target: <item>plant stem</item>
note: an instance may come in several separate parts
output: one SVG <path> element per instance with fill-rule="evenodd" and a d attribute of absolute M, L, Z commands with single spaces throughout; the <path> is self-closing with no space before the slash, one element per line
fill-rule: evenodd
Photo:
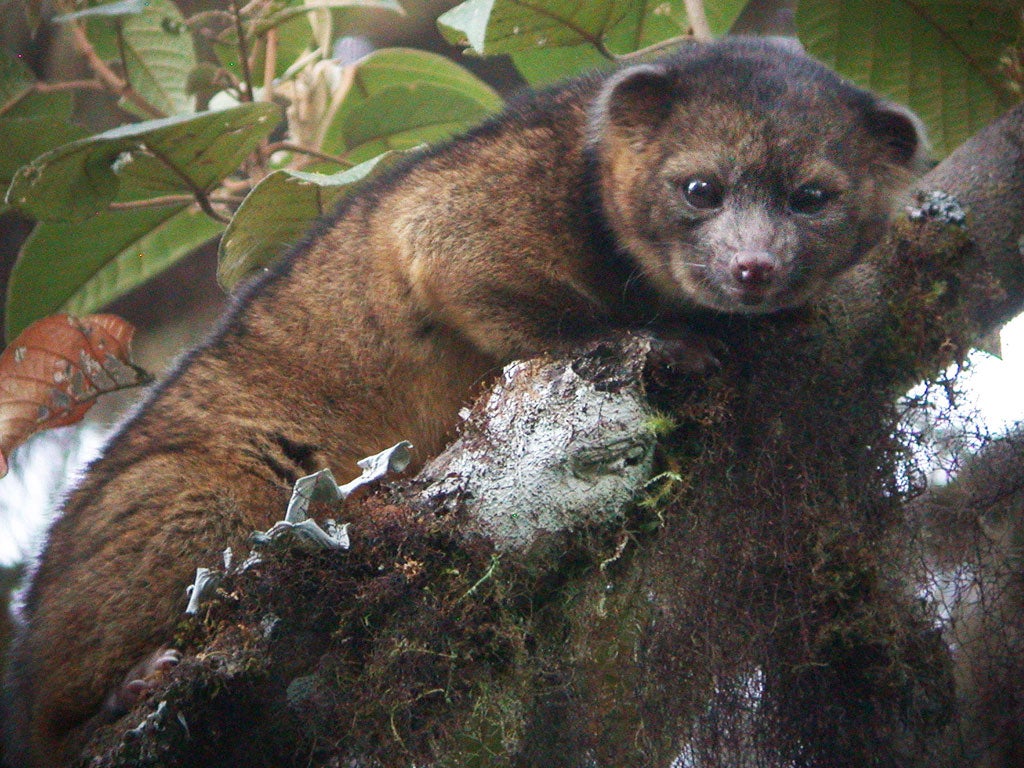
<path fill-rule="evenodd" d="M 272 28 L 267 31 L 265 39 L 265 49 L 264 74 L 263 78 L 264 86 L 264 90 L 262 100 L 269 102 L 273 100 L 273 83 L 275 75 L 278 43 L 278 29 Z"/>
<path fill-rule="evenodd" d="M 97 55 L 82 26 L 75 23 L 72 27 L 73 43 L 76 51 L 85 58 L 89 67 L 104 86 L 113 93 L 126 99 L 148 116 L 154 118 L 161 118 L 166 116 L 163 112 L 151 104 L 121 78 Z"/>
<path fill-rule="evenodd" d="M 696 42 L 696 37 L 689 35 L 682 35 L 663 40 L 641 49 L 625 54 L 615 55 L 615 61 L 621 63 L 627 63 L 636 60 L 642 60 L 668 49 L 673 49 L 689 43 Z"/>
<path fill-rule="evenodd" d="M 708 23 L 704 7 L 703 0 L 684 0 L 687 16 L 692 32 L 693 38 L 699 41 L 710 41 L 712 37 L 711 31 Z"/>
<path fill-rule="evenodd" d="M 280 141 L 267 145 L 265 149 L 268 154 L 278 151 L 287 151 L 305 155 L 318 159 L 323 160 L 345 166 L 346 168 L 350 168 L 355 165 L 342 157 L 326 154 L 319 151 L 286 141 Z"/>
<path fill-rule="evenodd" d="M 147 151 L 178 177 L 191 191 L 192 195 L 202 211 L 216 221 L 227 224 L 230 219 L 220 214 L 213 208 L 207 191 L 199 187 L 188 174 L 181 170 L 167 157 L 150 146 Z"/>
<path fill-rule="evenodd" d="M 47 93 L 74 90 L 103 90 L 106 86 L 98 79 L 85 79 L 81 80 L 73 80 L 54 82 L 50 83 L 44 82 L 36 82 L 33 87 L 36 92 L 41 93 Z"/>
<path fill-rule="evenodd" d="M 112 211 L 133 210 L 164 207 L 180 205 L 187 205 L 197 201 L 196 195 L 188 194 L 169 195 L 141 200 L 110 203 L 106 208 Z M 207 201 L 211 204 L 231 205 L 239 202 L 238 198 L 208 197 Z M 226 223 L 225 219 L 218 214 L 215 218 Z M 205 213 L 210 214 L 204 210 Z"/>
<path fill-rule="evenodd" d="M 232 15 L 238 42 L 239 59 L 242 72 L 242 101 L 250 102 L 254 101 L 253 88 L 253 80 L 249 58 L 249 47 L 246 38 L 240 10 L 237 0 L 231 0 Z"/>

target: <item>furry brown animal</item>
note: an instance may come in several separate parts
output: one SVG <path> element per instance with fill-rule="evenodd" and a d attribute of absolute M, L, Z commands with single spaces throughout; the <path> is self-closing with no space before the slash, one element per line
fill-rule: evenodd
<path fill-rule="evenodd" d="M 702 312 L 767 313 L 805 303 L 863 254 L 884 231 L 894 199 L 922 154 L 918 123 L 908 112 L 854 87 L 803 55 L 767 42 L 737 39 L 709 45 L 689 45 L 666 59 L 580 79 L 525 98 L 469 134 L 419 155 L 352 197 L 283 262 L 244 291 L 213 336 L 186 357 L 124 425 L 64 505 L 28 590 L 9 678 L 15 754 L 29 766 L 64 765 L 79 751 L 90 726 L 146 688 L 137 679 L 172 662 L 160 651 L 184 605 L 184 590 L 197 565 L 216 562 L 227 545 L 242 552 L 249 534 L 280 517 L 295 478 L 329 466 L 339 478 L 355 474 L 355 461 L 405 438 L 415 443 L 421 459 L 439 451 L 454 432 L 458 410 L 505 362 L 563 350 L 622 328 L 695 327 Z"/>

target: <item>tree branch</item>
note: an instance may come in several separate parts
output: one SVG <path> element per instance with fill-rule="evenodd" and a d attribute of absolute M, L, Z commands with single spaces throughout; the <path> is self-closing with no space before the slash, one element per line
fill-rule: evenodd
<path fill-rule="evenodd" d="M 685 0 L 686 11 L 688 20 L 695 39 L 701 41 L 709 41 L 713 38 L 704 8 L 703 0 Z"/>
<path fill-rule="evenodd" d="M 1024 198 L 1024 105 L 1020 105 L 975 135 L 917 183 L 918 197 L 907 202 L 908 218 L 897 225 L 869 261 L 852 272 L 832 297 L 833 310 L 849 324 L 841 337 L 829 343 L 862 350 L 876 345 L 882 329 L 912 341 L 892 362 L 891 376 L 895 387 L 913 384 L 906 374 L 921 376 L 924 362 L 936 370 L 966 352 L 980 338 L 1018 314 L 1024 307 L 1024 207 L 1018 203 Z M 932 338 L 930 347 L 918 334 L 926 332 L 922 324 L 930 324 L 940 337 Z M 936 289 L 943 292 L 938 301 L 932 300 Z M 914 293 L 913 281 L 919 282 L 919 295 Z"/>

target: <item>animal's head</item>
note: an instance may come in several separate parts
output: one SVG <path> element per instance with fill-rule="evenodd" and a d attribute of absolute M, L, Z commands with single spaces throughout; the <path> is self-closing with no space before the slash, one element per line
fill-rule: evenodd
<path fill-rule="evenodd" d="M 764 313 L 801 305 L 822 291 L 836 275 L 856 262 L 884 233 L 896 197 L 925 162 L 925 141 L 920 121 L 906 109 L 853 86 L 816 61 L 789 46 L 763 40 L 738 38 L 710 44 L 688 46 L 666 59 L 625 68 L 610 76 L 591 108 L 589 147 L 596 161 L 604 213 L 615 236 L 658 292 L 679 304 L 737 313 Z"/>

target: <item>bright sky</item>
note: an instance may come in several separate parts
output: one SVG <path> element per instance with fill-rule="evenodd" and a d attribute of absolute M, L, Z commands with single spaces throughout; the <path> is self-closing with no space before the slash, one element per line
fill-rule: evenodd
<path fill-rule="evenodd" d="M 997 432 L 1016 421 L 1024 419 L 1024 398 L 1021 387 L 1024 380 L 1024 315 L 1017 318 L 1004 328 L 1001 335 L 1002 360 L 977 351 L 971 356 L 972 365 L 968 375 L 976 406 L 993 432 Z"/>
<path fill-rule="evenodd" d="M 16 561 L 38 541 L 45 518 L 43 510 L 52 509 L 54 502 L 52 490 L 61 476 L 74 471 L 98 451 L 103 439 L 98 429 L 89 431 L 69 459 L 64 456 L 73 447 L 72 428 L 66 428 L 39 436 L 18 450 L 15 456 L 17 463 L 32 468 L 30 472 L 14 473 L 0 480 L 0 564 Z M 960 406 L 966 409 L 976 409 L 991 431 L 997 432 L 1017 420 L 1024 419 L 1024 399 L 1021 395 L 1021 384 L 1024 380 L 1024 315 L 1004 327 L 1002 334 L 1002 360 L 977 351 L 972 354 L 970 368 L 960 380 L 967 394 Z"/>
<path fill-rule="evenodd" d="M 62 478 L 74 473 L 91 457 L 97 454 L 102 444 L 103 433 L 97 428 L 81 429 L 74 427 L 66 427 L 38 435 L 15 451 L 12 471 L 0 481 L 0 566 L 19 561 L 25 553 L 35 550 L 49 512 L 59 503 L 55 489 L 59 488 Z"/>

